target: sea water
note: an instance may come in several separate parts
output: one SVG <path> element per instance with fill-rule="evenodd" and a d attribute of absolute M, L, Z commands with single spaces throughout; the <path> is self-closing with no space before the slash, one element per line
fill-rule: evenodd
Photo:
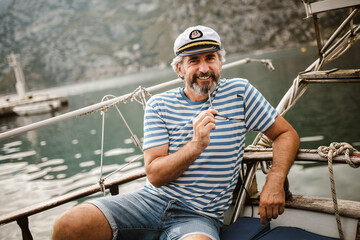
<path fill-rule="evenodd" d="M 102 116 L 98 111 L 84 116 L 80 116 L 0 141 L 0 215 L 32 205 L 69 192 L 98 183 L 100 174 L 102 123 Z M 311 148 L 315 149 L 319 146 L 327 146 L 332 142 L 347 142 L 360 149 L 359 109 L 360 105 L 360 83 L 354 84 L 315 84 L 310 86 L 302 98 L 285 117 L 298 132 L 301 138 L 301 148 Z M 271 59 L 276 70 L 271 73 L 262 63 L 249 63 L 223 71 L 223 77 L 240 77 L 248 79 L 267 99 L 275 107 L 289 88 L 298 73 L 306 69 L 317 57 L 317 51 L 315 47 L 299 48 L 229 57 L 228 62 L 242 58 Z M 103 96 L 108 95 L 120 96 L 134 91 L 139 85 L 147 87 L 174 79 L 176 75 L 169 69 L 159 71 L 155 70 L 123 77 L 48 90 L 68 94 L 69 106 L 56 113 L 34 116 L 1 118 L 0 123 L 0 131 L 4 131 L 22 126 L 100 102 Z M 108 174 L 132 160 L 134 156 L 138 156 L 142 153 L 131 141 L 131 134 L 113 107 L 105 112 L 103 175 Z M 304 194 L 331 197 L 327 166 L 325 164 L 295 163 L 289 174 L 290 190 L 295 194 Z M 35 239 L 50 239 L 52 226 L 57 216 L 67 209 L 92 197 L 101 197 L 100 193 L 87 198 L 71 202 L 50 210 L 29 217 L 30 229 Z M 360 201 L 360 184 L 358 180 L 359 169 L 353 169 L 346 165 L 335 165 L 334 170 L 338 198 Z M 118 105 L 133 133 L 142 139 L 143 106 L 136 101 L 130 101 Z M 360 56 L 360 47 L 356 46 L 355 50 L 349 52 L 342 58 L 333 63 L 326 65 L 324 69 L 341 68 L 359 68 Z M 0 226 L 0 239 L 21 239 L 21 230 L 15 222 Z M 143 170 L 143 160 L 131 163 L 115 177 Z M 120 192 L 131 192 L 141 187 L 144 183 L 144 178 L 120 187 Z M 248 133 L 246 144 L 251 144 L 257 133 Z M 265 179 L 264 175 L 259 171 L 257 175 L 260 183 Z M 182 87 L 181 83 L 174 87 Z"/>

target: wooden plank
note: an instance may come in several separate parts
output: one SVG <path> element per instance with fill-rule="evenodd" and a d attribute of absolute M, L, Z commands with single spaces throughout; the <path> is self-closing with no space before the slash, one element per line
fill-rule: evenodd
<path fill-rule="evenodd" d="M 328 11 L 334 10 L 351 7 L 356 7 L 354 6 L 360 5 L 360 0 L 340 0 L 342 1 L 336 0 L 322 0 L 324 1 L 320 1 L 308 4 L 310 5 L 310 14 L 314 14 L 323 12 Z"/>
<path fill-rule="evenodd" d="M 246 163 L 256 161 L 272 161 L 272 153 L 270 148 L 270 151 L 256 152 L 245 152 L 243 160 Z M 322 162 L 326 163 L 328 160 L 325 158 L 321 157 L 318 153 L 314 152 L 310 152 L 311 150 L 307 151 L 309 152 L 304 151 L 302 152 L 300 151 L 297 155 L 295 161 L 301 161 L 318 162 Z M 352 156 L 350 156 L 350 159 L 356 164 L 360 165 L 360 152 L 354 152 Z M 346 164 L 346 160 L 344 155 L 340 155 L 333 158 L 333 162 L 336 163 L 341 163 Z"/>
<path fill-rule="evenodd" d="M 299 76 L 300 79 L 305 82 L 314 82 L 318 80 L 323 80 L 321 81 L 327 80 L 330 82 L 336 80 L 338 80 L 338 82 L 358 82 L 360 79 L 360 69 L 332 69 L 334 70 L 318 71 L 304 73 L 300 73 Z"/>
<path fill-rule="evenodd" d="M 286 201 L 286 207 L 304 210 L 320 212 L 330 214 L 334 214 L 334 210 L 333 203 L 332 199 L 319 197 L 299 195 L 293 195 L 292 198 Z M 338 204 L 340 215 L 346 217 L 360 219 L 360 202 L 353 201 L 347 200 L 338 200 Z M 250 199 L 252 205 L 258 205 L 259 201 L 258 197 Z"/>
<path fill-rule="evenodd" d="M 322 79 L 324 80 L 316 79 L 309 79 L 303 80 L 304 83 L 315 84 L 322 84 L 327 83 L 325 84 L 344 83 L 360 83 L 360 79 L 352 79 L 348 78 L 350 79 Z"/>

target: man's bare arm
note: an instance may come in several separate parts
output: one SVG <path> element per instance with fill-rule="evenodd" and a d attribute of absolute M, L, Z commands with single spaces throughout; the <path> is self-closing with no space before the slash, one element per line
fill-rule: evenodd
<path fill-rule="evenodd" d="M 269 139 L 273 141 L 272 147 L 273 149 L 273 158 L 272 167 L 268 175 L 260 197 L 259 212 L 262 224 L 265 224 L 267 219 L 276 218 L 285 211 L 285 198 L 284 183 L 295 158 L 300 144 L 298 135 L 294 128 L 281 116 L 279 115 L 276 119 L 274 124 L 266 131 L 264 133 Z"/>

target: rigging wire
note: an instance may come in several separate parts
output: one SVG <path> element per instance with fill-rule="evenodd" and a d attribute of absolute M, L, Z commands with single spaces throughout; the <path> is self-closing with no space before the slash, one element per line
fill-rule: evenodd
<path fill-rule="evenodd" d="M 100 112 L 102 116 L 101 140 L 100 163 L 100 173 L 99 182 L 100 188 L 105 197 L 105 180 L 116 173 L 121 171 L 132 163 L 139 160 L 143 158 L 143 154 L 139 156 L 134 158 L 126 164 L 120 167 L 107 175 L 103 178 L 104 152 L 104 147 L 105 125 L 105 114 L 108 109 L 112 106 L 115 107 L 119 115 L 122 119 L 125 125 L 129 131 L 131 136 L 132 141 L 136 147 L 138 147 L 142 153 L 143 153 L 142 147 L 140 142 L 138 138 L 133 132 L 120 110 L 116 104 L 120 102 L 112 103 L 111 106 L 107 106 L 103 107 Z M 134 99 L 143 106 L 143 109 L 145 109 L 146 101 L 145 93 L 147 93 L 151 96 L 145 89 L 140 86 L 126 99 Z M 102 98 L 102 102 L 110 99 L 108 98 L 117 98 L 113 95 L 107 95 Z M 140 95 L 140 100 L 137 100 L 135 96 L 139 93 Z"/>

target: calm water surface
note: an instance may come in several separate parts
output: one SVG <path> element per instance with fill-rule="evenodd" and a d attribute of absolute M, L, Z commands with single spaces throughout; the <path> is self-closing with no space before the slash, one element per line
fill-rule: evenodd
<path fill-rule="evenodd" d="M 100 171 L 101 117 L 99 112 L 68 120 L 17 136 L 0 142 L 0 214 L 4 214 L 98 182 Z M 297 129 L 302 141 L 301 148 L 316 148 L 322 145 L 328 146 L 332 141 L 347 142 L 360 149 L 359 109 L 360 105 L 360 84 L 311 85 L 304 96 L 286 116 L 287 120 Z M 305 53 L 297 49 L 293 49 L 228 58 L 228 62 L 247 57 L 272 59 L 276 72 L 270 72 L 261 64 L 253 63 L 226 70 L 223 77 L 243 77 L 249 79 L 275 107 L 291 85 L 295 76 L 313 62 L 316 57 L 316 49 L 311 47 Z M 176 77 L 169 69 L 128 76 L 113 80 L 87 84 L 79 87 L 71 86 L 57 90 L 69 93 L 69 107 L 62 110 L 62 113 L 100 102 L 104 95 L 111 94 L 118 96 L 131 92 L 140 85 L 146 87 L 172 79 Z M 114 109 L 106 111 L 104 159 L 104 175 L 111 172 L 141 153 L 131 142 L 129 132 Z M 292 193 L 297 194 L 315 194 L 326 197 L 331 196 L 327 165 L 297 163 L 292 167 L 289 177 Z M 354 169 L 344 165 L 336 165 L 334 170 L 338 196 L 345 199 L 360 200 L 359 169 Z M 35 239 L 50 239 L 53 221 L 60 213 L 84 200 L 72 202 L 51 210 L 30 217 L 30 228 Z M 142 126 L 143 108 L 136 101 L 118 105 L 137 137 L 142 138 Z M 51 114 L 38 116 L 4 118 L 0 119 L 0 131 L 5 131 L 51 117 Z M 345 57 L 326 67 L 326 69 L 338 68 L 359 68 L 360 56 L 359 43 L 354 50 L 348 53 Z M 0 227 L 0 239 L 21 239 L 20 229 L 14 222 Z M 143 161 L 131 163 L 121 174 L 130 174 L 143 168 Z M 144 179 L 121 187 L 119 192 L 130 192 L 142 186 Z M 247 139 L 247 144 L 251 143 L 256 133 L 250 133 Z M 260 184 L 265 178 L 259 171 L 258 176 Z M 92 197 L 102 196 L 98 194 Z"/>

